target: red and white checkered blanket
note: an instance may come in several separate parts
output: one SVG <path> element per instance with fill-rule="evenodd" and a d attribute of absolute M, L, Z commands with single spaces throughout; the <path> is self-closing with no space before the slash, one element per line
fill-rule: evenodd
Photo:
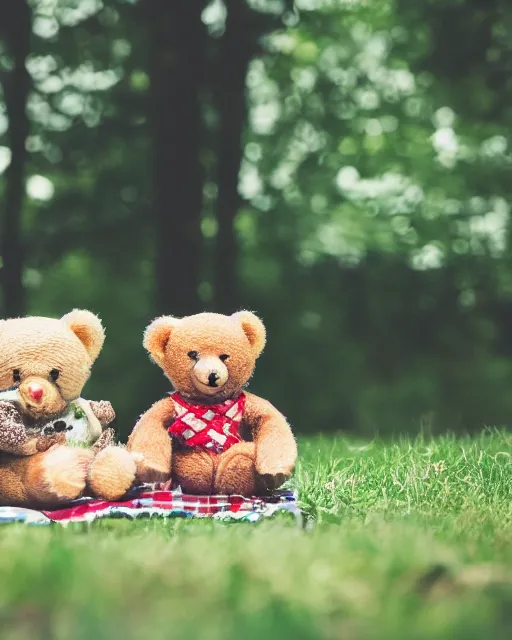
<path fill-rule="evenodd" d="M 90 522 L 102 518 L 125 518 L 132 519 L 152 517 L 163 518 L 175 517 L 200 518 L 210 517 L 219 520 L 235 520 L 256 521 L 273 515 L 280 511 L 290 512 L 301 523 L 301 512 L 298 506 L 293 492 L 284 490 L 275 492 L 272 496 L 247 498 L 234 495 L 230 496 L 214 495 L 197 496 L 184 494 L 179 490 L 163 490 L 145 486 L 132 490 L 125 500 L 112 502 L 87 498 L 79 499 L 60 509 L 39 511 L 9 507 L 0 507 L 0 523 L 20 521 L 29 524 L 47 524 L 56 523 L 65 524 L 73 522 Z"/>

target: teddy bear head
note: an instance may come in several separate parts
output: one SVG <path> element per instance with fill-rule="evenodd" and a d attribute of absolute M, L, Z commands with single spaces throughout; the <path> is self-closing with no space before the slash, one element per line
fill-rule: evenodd
<path fill-rule="evenodd" d="M 83 310 L 75 310 L 58 319 L 39 317 L 14 318 L 0 321 L 0 390 L 15 388 L 25 414 L 35 420 L 45 417 L 60 414 L 72 400 L 78 398 L 89 376 L 91 367 L 99 354 L 104 342 L 104 330 L 100 320 L 93 313 Z"/>
<path fill-rule="evenodd" d="M 179 393 L 191 399 L 201 402 L 219 402 L 231 397 L 238 392 L 246 385 L 253 373 L 256 360 L 262 351 L 265 343 L 265 329 L 263 323 L 252 312 L 242 311 L 229 316 L 213 313 L 202 313 L 182 318 L 166 317 L 157 318 L 147 328 L 144 337 L 144 345 L 152 358 L 161 368 Z"/>

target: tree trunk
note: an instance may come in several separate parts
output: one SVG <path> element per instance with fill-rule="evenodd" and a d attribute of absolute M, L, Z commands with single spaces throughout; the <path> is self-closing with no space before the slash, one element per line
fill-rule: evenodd
<path fill-rule="evenodd" d="M 25 299 L 22 278 L 24 258 L 22 236 L 22 211 L 25 193 L 25 170 L 27 157 L 26 142 L 30 126 L 26 108 L 30 87 L 30 77 L 25 65 L 30 49 L 31 25 L 31 12 L 25 0 L 10 2 L 4 0 L 0 5 L 0 29 L 9 54 L 12 59 L 12 69 L 1 76 L 9 125 L 8 134 L 11 157 L 11 162 L 5 173 L 5 186 L 1 220 L 2 230 L 1 248 L 3 261 L 2 273 L 3 311 L 4 317 L 14 317 L 23 315 L 25 308 Z"/>
<path fill-rule="evenodd" d="M 236 310 L 239 304 L 237 287 L 238 257 L 238 250 L 234 225 L 235 219 L 240 203 L 238 192 L 238 181 L 243 151 L 243 134 L 247 117 L 247 109 L 245 91 L 246 77 L 249 64 L 255 45 L 255 33 L 251 25 L 251 17 L 256 21 L 257 16 L 251 11 L 243 0 L 226 0 L 227 11 L 226 30 L 222 38 L 219 74 L 217 78 L 216 95 L 217 107 L 219 115 L 219 143 L 217 183 L 218 189 L 216 212 L 218 227 L 216 242 L 214 275 L 215 305 L 219 312 L 230 313 Z"/>
<path fill-rule="evenodd" d="M 156 239 L 156 313 L 183 315 L 197 312 L 201 309 L 198 294 L 202 241 L 200 223 L 203 200 L 203 180 L 200 157 L 202 138 L 200 95 L 203 82 L 206 39 L 206 32 L 200 17 L 206 3 L 201 0 L 147 0 L 146 6 L 151 50 L 150 75 L 152 108 L 153 166 L 153 199 Z"/>

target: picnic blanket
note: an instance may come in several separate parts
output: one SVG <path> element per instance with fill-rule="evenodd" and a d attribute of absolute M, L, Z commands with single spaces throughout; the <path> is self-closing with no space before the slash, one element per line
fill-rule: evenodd
<path fill-rule="evenodd" d="M 303 522 L 294 492 L 286 490 L 276 491 L 271 496 L 246 498 L 238 495 L 190 495 L 182 493 L 180 489 L 159 489 L 152 486 L 142 486 L 132 490 L 123 500 L 111 502 L 92 498 L 82 498 L 71 502 L 64 507 L 54 510 L 36 510 L 13 507 L 0 507 L 0 523 L 19 522 L 31 525 L 65 524 L 76 522 L 90 522 L 104 518 L 168 518 L 173 517 L 196 518 L 212 518 L 216 520 L 254 522 L 274 515 L 278 512 L 290 512 L 298 522 Z"/>

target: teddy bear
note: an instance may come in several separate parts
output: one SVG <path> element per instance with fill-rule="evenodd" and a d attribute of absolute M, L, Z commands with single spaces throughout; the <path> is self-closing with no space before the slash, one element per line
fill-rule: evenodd
<path fill-rule="evenodd" d="M 87 310 L 75 310 L 60 318 L 29 317 L 0 320 L 0 433 L 0 504 L 51 507 L 78 497 L 87 489 L 92 495 L 108 499 L 122 495 L 133 483 L 136 471 L 135 459 L 121 448 L 113 445 L 113 430 L 108 428 L 115 418 L 112 406 L 106 401 L 87 401 L 80 396 L 91 369 L 101 350 L 105 336 L 101 322 L 97 316 Z"/>
<path fill-rule="evenodd" d="M 297 458 L 297 445 L 287 420 L 271 403 L 244 390 L 253 373 L 256 361 L 265 346 L 266 332 L 262 322 L 253 312 L 241 311 L 229 316 L 215 313 L 201 313 L 183 318 L 161 317 L 154 320 L 145 330 L 144 345 L 152 359 L 163 371 L 174 387 L 174 392 L 157 402 L 140 418 L 128 440 L 127 449 L 137 456 L 137 479 L 143 483 L 167 482 L 172 479 L 185 493 L 202 494 L 238 494 L 246 496 L 261 495 L 278 488 L 292 472 Z"/>

